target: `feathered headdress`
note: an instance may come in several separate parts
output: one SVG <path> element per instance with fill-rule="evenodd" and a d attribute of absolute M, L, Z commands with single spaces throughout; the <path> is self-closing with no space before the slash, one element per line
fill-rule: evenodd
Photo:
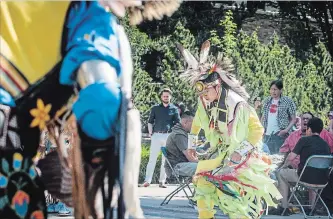
<path fill-rule="evenodd" d="M 120 17 L 124 17 L 126 13 L 126 8 L 129 15 L 130 24 L 135 25 L 140 24 L 144 20 L 151 20 L 155 19 L 159 20 L 163 18 L 164 15 L 170 16 L 177 10 L 181 3 L 181 0 L 152 0 L 148 1 L 136 0 L 99 0 L 100 4 L 111 10 L 116 16 Z"/>
<path fill-rule="evenodd" d="M 180 5 L 181 1 L 179 0 L 153 0 L 149 1 L 146 1 L 142 2 L 142 6 L 129 7 L 129 12 L 130 22 L 132 25 L 136 25 L 140 23 L 144 20 L 150 20 L 150 21 L 154 19 L 160 20 L 162 19 L 164 15 L 169 16 L 170 16 L 177 10 Z"/>
<path fill-rule="evenodd" d="M 234 67 L 230 59 L 224 56 L 220 52 L 216 58 L 209 55 L 210 46 L 210 42 L 207 40 L 202 44 L 199 57 L 199 61 L 186 49 L 181 45 L 177 43 L 177 46 L 185 60 L 187 64 L 187 69 L 179 76 L 184 80 L 188 82 L 193 86 L 197 86 L 199 84 L 196 82 L 201 82 L 205 83 L 205 79 L 212 75 L 217 73 L 222 81 L 231 89 L 242 97 L 246 100 L 249 98 L 249 95 L 241 84 L 241 82 L 237 80 L 234 74 Z"/>

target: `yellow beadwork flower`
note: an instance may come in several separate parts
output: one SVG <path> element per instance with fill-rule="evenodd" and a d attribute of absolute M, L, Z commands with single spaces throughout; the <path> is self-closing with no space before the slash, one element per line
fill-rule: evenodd
<path fill-rule="evenodd" d="M 42 130 L 45 128 L 46 122 L 50 121 L 50 117 L 49 113 L 51 109 L 51 104 L 47 104 L 46 107 L 41 99 L 37 99 L 37 108 L 33 109 L 30 110 L 30 113 L 34 118 L 30 125 L 31 128 L 39 126 L 39 129 Z"/>

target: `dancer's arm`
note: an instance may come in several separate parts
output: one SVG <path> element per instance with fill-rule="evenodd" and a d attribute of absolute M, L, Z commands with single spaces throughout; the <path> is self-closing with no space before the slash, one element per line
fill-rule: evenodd
<path fill-rule="evenodd" d="M 243 156 L 244 156 L 249 152 L 261 141 L 264 130 L 257 116 L 253 113 L 251 108 L 245 103 L 242 103 L 237 106 L 234 122 L 232 125 L 232 129 L 230 134 L 231 142 L 231 147 L 235 149 L 235 150 L 230 159 L 235 162 L 239 162 Z"/>
<path fill-rule="evenodd" d="M 262 140 L 263 132 L 264 134 L 264 129 L 260 121 L 256 115 L 251 111 L 249 117 L 249 124 L 248 126 L 249 132 L 247 140 L 253 145 L 255 146 Z"/>
<path fill-rule="evenodd" d="M 198 109 L 195 114 L 195 116 L 193 120 L 191 130 L 191 134 L 196 135 L 198 135 L 201 129 L 201 124 L 199 116 L 199 109 Z"/>

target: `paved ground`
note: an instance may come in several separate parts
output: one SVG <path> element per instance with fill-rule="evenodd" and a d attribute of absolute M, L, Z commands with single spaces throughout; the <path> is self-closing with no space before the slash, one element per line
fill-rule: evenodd
<path fill-rule="evenodd" d="M 170 186 L 166 189 L 162 189 L 155 185 L 153 185 L 147 188 L 139 188 L 140 199 L 141 201 L 141 205 L 144 211 L 146 218 L 152 218 L 159 219 L 164 218 L 169 219 L 173 219 L 177 218 L 182 219 L 193 219 L 197 218 L 197 211 L 188 205 L 188 202 L 184 193 L 182 191 L 172 199 L 169 204 L 164 206 L 160 206 L 160 204 L 163 200 L 165 196 L 171 192 L 176 186 Z M 300 219 L 305 218 L 300 214 L 296 214 L 291 216 L 286 217 L 274 216 L 264 216 L 264 218 L 271 219 Z M 72 219 L 75 217 L 58 217 L 54 215 L 50 215 L 48 219 Z M 216 218 L 228 218 L 221 213 L 222 212 L 217 212 Z M 325 218 L 323 217 L 317 217 L 320 218 Z"/>

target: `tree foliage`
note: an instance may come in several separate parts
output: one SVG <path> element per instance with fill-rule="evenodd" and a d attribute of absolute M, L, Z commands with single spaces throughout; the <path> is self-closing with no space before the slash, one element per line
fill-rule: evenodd
<path fill-rule="evenodd" d="M 207 33 L 214 29 L 220 34 L 221 30 L 217 28 L 218 23 L 229 9 L 233 10 L 234 21 L 237 25 L 238 30 L 242 29 L 249 20 L 254 17 L 259 20 L 258 25 L 268 25 L 268 27 L 275 23 L 268 21 L 273 17 L 281 26 L 277 27 L 283 33 L 283 37 L 290 48 L 295 50 L 297 56 L 303 58 L 307 58 L 308 50 L 314 49 L 315 45 L 319 40 L 323 42 L 333 57 L 333 1 L 299 1 L 295 2 L 277 1 L 201 1 L 193 2 L 187 1 L 182 3 L 181 7 L 174 14 L 171 18 L 165 18 L 161 21 L 145 22 L 138 27 L 154 39 L 172 34 L 175 26 L 179 21 L 197 37 L 201 42 L 208 37 Z M 261 17 L 264 13 L 268 16 Z"/>
<path fill-rule="evenodd" d="M 213 47 L 212 51 L 220 50 L 233 59 L 236 69 L 237 76 L 244 82 L 253 100 L 256 96 L 265 97 L 269 95 L 269 85 L 272 80 L 279 79 L 284 80 L 284 95 L 290 96 L 296 103 L 298 107 L 298 112 L 312 111 L 323 117 L 330 107 L 332 96 L 332 90 L 333 78 L 332 74 L 333 66 L 332 59 L 324 44 L 319 42 L 306 60 L 300 60 L 296 58 L 289 47 L 278 42 L 280 37 L 273 33 L 271 43 L 265 44 L 260 42 L 256 32 L 249 35 L 242 31 L 238 32 L 232 12 L 227 12 L 216 28 L 210 32 L 210 37 Z M 162 87 L 170 87 L 174 93 L 173 102 L 184 102 L 190 110 L 194 111 L 196 107 L 196 97 L 193 89 L 180 79 L 179 75 L 184 69 L 185 64 L 176 47 L 176 42 L 182 44 L 194 54 L 198 55 L 198 49 L 204 39 L 199 40 L 179 21 L 175 25 L 172 33 L 153 39 L 137 28 L 128 26 L 125 20 L 124 24 L 131 43 L 134 63 L 135 67 L 133 85 L 133 94 L 135 106 L 142 112 L 142 121 L 146 124 L 150 109 L 153 105 L 159 102 L 158 94 Z M 147 64 L 154 65 L 153 72 L 146 68 Z M 147 59 L 143 58 L 149 54 L 154 54 Z"/>
<path fill-rule="evenodd" d="M 232 12 L 227 12 L 224 17 L 215 28 L 209 34 L 213 46 L 212 51 L 220 50 L 233 59 L 236 69 L 237 76 L 244 82 L 253 100 L 256 96 L 265 97 L 269 95 L 269 85 L 272 80 L 279 79 L 284 80 L 284 95 L 290 96 L 297 104 L 299 112 L 310 110 L 323 117 L 329 110 L 332 98 L 333 72 L 333 66 L 332 59 L 324 44 L 320 42 L 315 45 L 315 49 L 309 54 L 307 59 L 301 60 L 297 58 L 289 47 L 280 43 L 278 35 L 273 33 L 269 44 L 261 43 L 255 31 L 250 35 L 238 30 Z M 175 44 L 180 43 L 194 54 L 198 55 L 198 49 L 205 39 L 195 35 L 179 21 L 175 23 L 172 33 L 153 38 L 136 27 L 128 26 L 128 21 L 123 22 L 131 44 L 134 63 L 133 97 L 135 105 L 141 112 L 143 124 L 146 124 L 151 107 L 160 101 L 158 94 L 162 87 L 169 87 L 174 91 L 173 102 L 184 102 L 190 110 L 194 111 L 196 107 L 196 97 L 193 89 L 180 79 L 179 75 L 184 69 L 185 64 Z M 148 64 L 155 68 L 147 68 Z"/>
<path fill-rule="evenodd" d="M 303 61 L 299 60 L 293 56 L 289 47 L 279 43 L 279 37 L 274 33 L 271 43 L 267 44 L 260 43 L 255 31 L 250 36 L 242 32 L 235 34 L 236 28 L 232 21 L 232 13 L 228 12 L 220 24 L 225 30 L 223 36 L 219 36 L 213 31 L 211 36 L 212 42 L 224 52 L 227 56 L 232 57 L 236 68 L 236 74 L 244 81 L 248 91 L 253 99 L 258 96 L 265 97 L 269 95 L 269 86 L 271 81 L 277 79 L 282 79 L 284 83 L 284 95 L 290 96 L 295 102 L 298 108 L 298 112 L 311 111 L 324 118 L 332 103 L 332 93 L 329 87 L 332 85 L 333 75 L 332 71 L 333 67 L 333 63 L 329 53 L 323 44 L 319 42 L 316 46 L 314 51 L 307 60 Z"/>
<path fill-rule="evenodd" d="M 196 107 L 196 99 L 193 89 L 179 78 L 179 74 L 183 71 L 184 64 L 180 57 L 176 47 L 175 42 L 178 42 L 182 44 L 186 47 L 192 49 L 196 48 L 196 40 L 189 30 L 184 28 L 180 22 L 177 23 L 172 34 L 155 39 L 149 38 L 147 34 L 139 30 L 138 28 L 129 26 L 128 21 L 124 20 L 124 25 L 131 44 L 134 63 L 133 96 L 135 106 L 140 110 L 143 123 L 146 124 L 151 107 L 155 104 L 160 102 L 158 92 L 164 87 L 170 88 L 173 92 L 173 97 L 172 101 L 176 103 L 184 102 L 189 109 L 193 111 Z M 156 72 L 147 72 L 146 68 L 147 62 L 154 63 Z M 152 53 L 161 55 L 158 57 L 152 57 L 148 60 L 144 60 L 143 57 Z M 152 79 L 160 72 L 160 77 L 158 83 Z"/>
<path fill-rule="evenodd" d="M 285 18 L 293 19 L 304 23 L 305 25 L 304 32 L 308 35 L 312 42 L 313 46 L 315 46 L 315 41 L 312 39 L 316 38 L 314 34 L 314 28 L 310 23 L 315 22 L 320 29 L 322 36 L 322 41 L 327 43 L 327 47 L 332 57 L 333 55 L 333 5 L 333 1 L 301 1 L 289 2 L 279 1 L 278 6 L 281 15 Z"/>

